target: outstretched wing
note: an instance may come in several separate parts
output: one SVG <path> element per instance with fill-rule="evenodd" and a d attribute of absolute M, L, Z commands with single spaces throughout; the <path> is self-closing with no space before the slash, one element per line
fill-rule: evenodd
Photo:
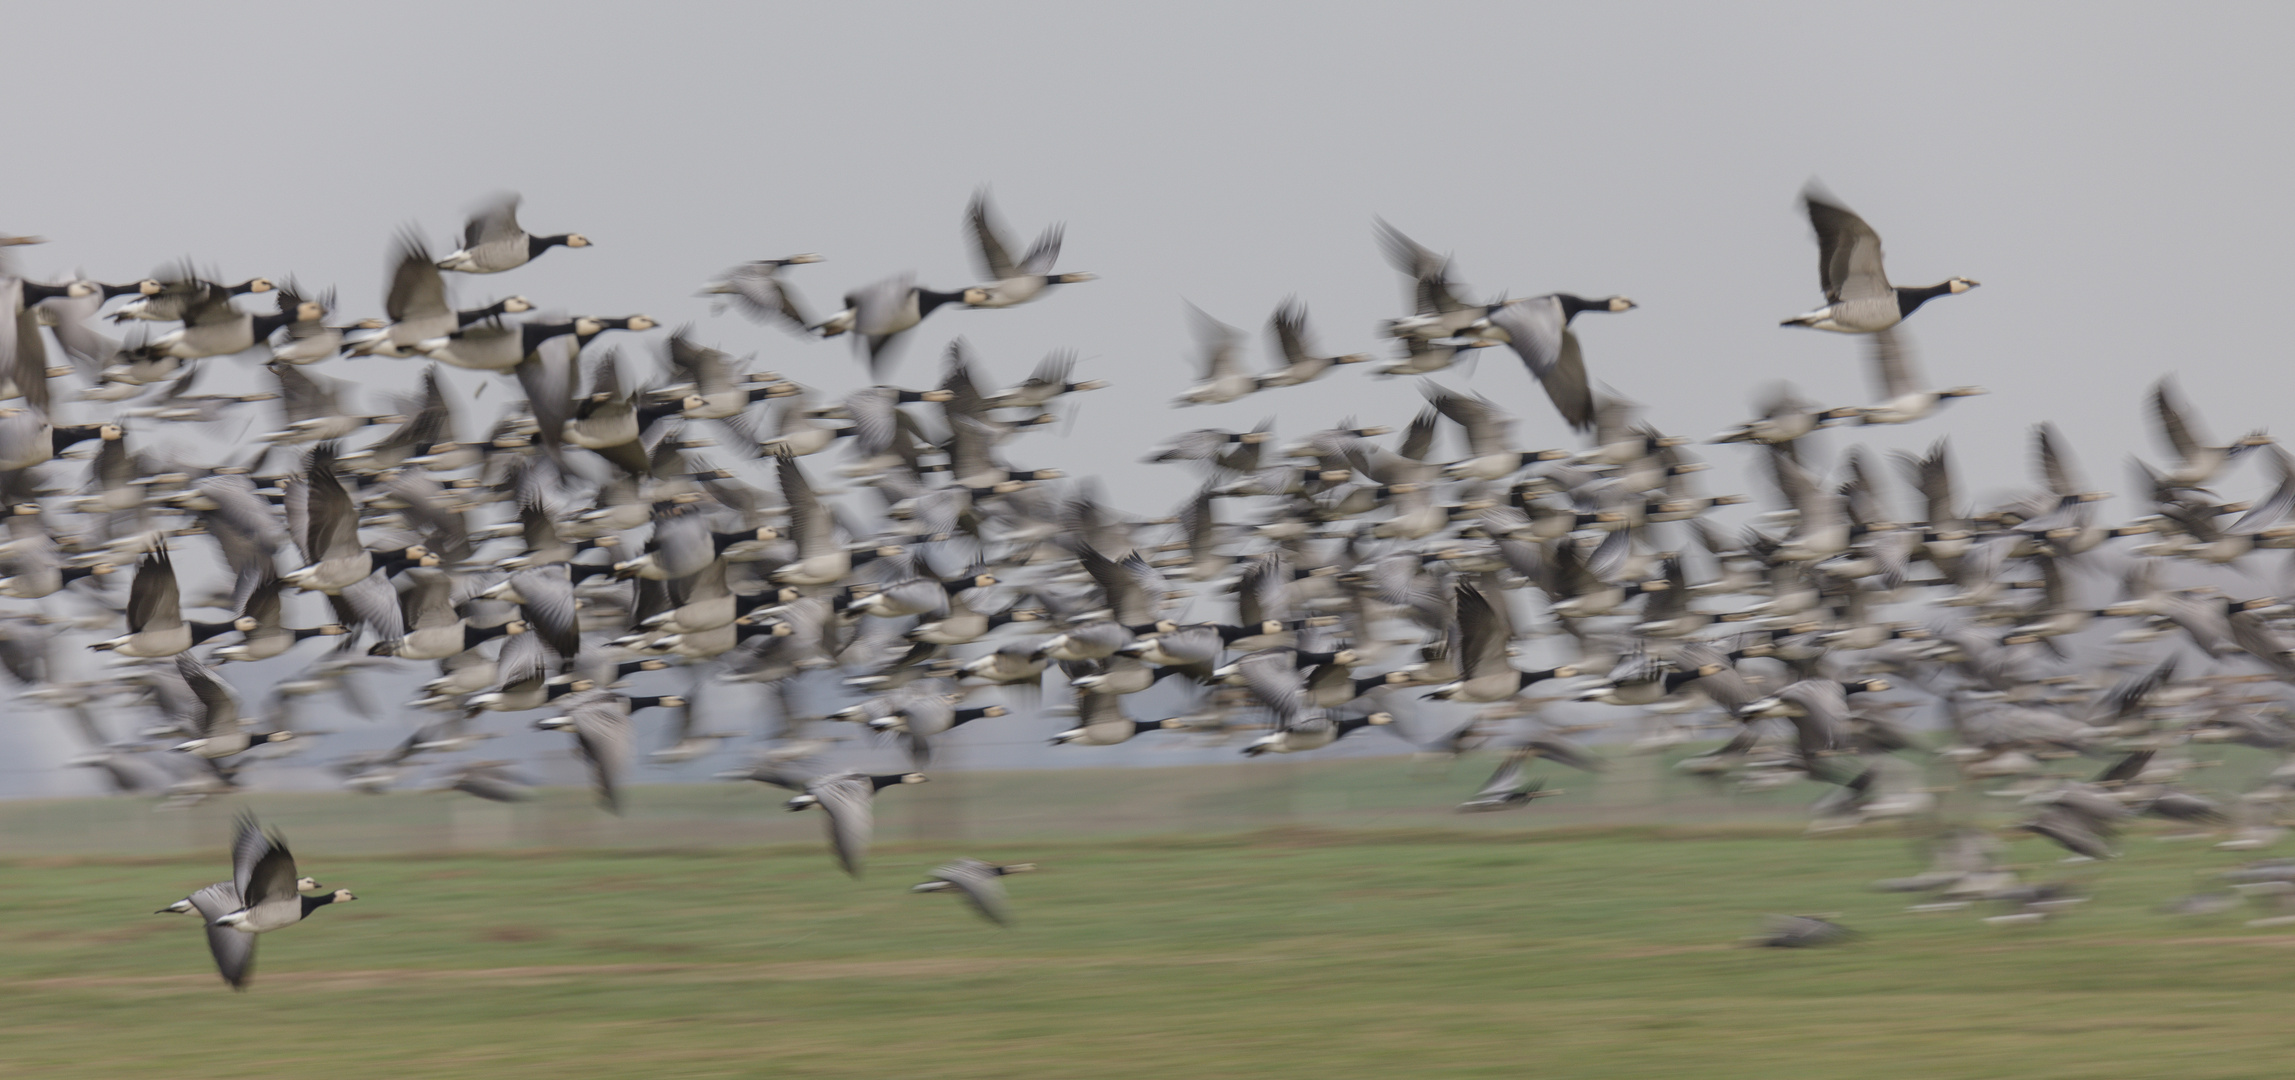
<path fill-rule="evenodd" d="M 1883 267 L 1881 242 L 1876 232 L 1860 217 L 1813 184 L 1803 191 L 1803 202 L 1819 240 L 1821 282 L 1828 302 L 1893 295 Z"/>

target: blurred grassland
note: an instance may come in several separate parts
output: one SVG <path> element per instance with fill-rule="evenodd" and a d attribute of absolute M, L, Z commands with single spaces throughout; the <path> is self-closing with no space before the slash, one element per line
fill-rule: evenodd
<path fill-rule="evenodd" d="M 885 839 L 861 882 L 833 867 L 814 816 L 781 814 L 772 793 L 738 787 L 638 789 L 628 824 L 605 824 L 570 791 L 480 821 L 447 796 L 270 796 L 248 800 L 288 836 L 306 871 L 361 898 L 263 939 L 253 989 L 234 995 L 216 979 L 194 922 L 149 912 L 224 873 L 222 804 L 165 815 L 128 801 L 5 806 L 5 828 L 100 832 L 154 819 L 140 849 L 20 854 L 0 866 L 0 1077 L 597 1077 L 1225 1078 L 1230 1077 L 2284 1077 L 2295 1036 L 2284 1019 L 2295 934 L 2245 927 L 2243 914 L 2190 922 L 2156 910 L 2236 858 L 2200 844 L 2131 835 L 2121 861 L 2068 867 L 2040 840 L 2016 840 L 2009 857 L 2038 877 L 2090 880 L 2097 897 L 2062 920 L 2035 927 L 1988 927 L 1976 913 L 1914 914 L 1867 884 L 1920 866 L 1906 834 L 1894 828 L 1803 838 L 1788 811 L 1814 789 L 1664 807 L 1604 806 L 1602 786 L 1514 813 L 1460 818 L 1442 809 L 1481 778 L 1479 761 L 1438 782 L 1389 763 L 1251 763 L 1251 785 L 1160 770 L 967 776 L 885 794 Z M 933 865 L 957 855 L 1042 862 L 1045 872 L 1010 879 L 1017 926 L 999 931 L 949 897 L 906 893 Z M 1807 952 L 1736 948 L 1765 912 L 1833 912 L 1865 937 L 1843 948 Z M 932 825 L 900 800 L 938 790 L 961 796 L 962 820 Z"/>
<path fill-rule="evenodd" d="M 1672 764 L 1713 744 L 1696 744 L 1657 755 L 1626 755 L 1614 747 L 1597 748 L 1611 766 L 1597 775 L 1536 762 L 1531 775 L 1566 793 L 1518 814 L 1458 815 L 1453 808 L 1484 782 L 1497 758 L 1483 753 L 1452 762 L 1400 757 L 1343 760 L 1273 756 L 1232 765 L 1006 771 L 930 771 L 931 782 L 890 791 L 878 803 L 879 839 L 927 844 L 1216 835 L 1298 825 L 1342 829 L 1432 829 L 1473 832 L 1628 825 L 1796 833 L 1807 821 L 1807 807 L 1824 789 L 1805 781 L 1770 791 L 1745 792 L 1676 771 Z M 632 786 L 621 818 L 598 812 L 584 789 L 542 789 L 532 802 L 503 806 L 457 794 L 406 790 L 378 796 L 260 791 L 179 811 L 156 812 L 142 799 L 0 800 L 0 857 L 161 855 L 225 850 L 241 802 L 288 831 L 299 847 L 348 855 L 539 849 L 688 849 L 818 842 L 819 817 L 779 809 L 788 792 L 752 782 Z M 2194 746 L 2191 753 L 2213 766 L 2192 774 L 2196 791 L 2245 791 L 2277 757 L 2237 747 Z M 2027 808 L 1955 786 L 1942 807 L 1950 819 L 2006 822 Z M 1920 779 L 1910 758 L 1899 758 L 1900 779 L 1953 788 L 1954 780 L 1939 766 Z M 2109 760 L 2075 760 L 2061 766 L 2067 776 L 2099 773 Z"/>

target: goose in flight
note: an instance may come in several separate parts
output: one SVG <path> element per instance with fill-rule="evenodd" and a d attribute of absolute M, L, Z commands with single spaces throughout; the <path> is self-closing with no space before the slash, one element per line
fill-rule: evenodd
<path fill-rule="evenodd" d="M 1034 863 L 994 864 L 971 858 L 963 858 L 934 870 L 929 881 L 913 886 L 911 891 L 916 893 L 961 892 L 969 903 L 985 918 L 1001 926 L 1009 926 L 1005 889 L 1001 881 L 1004 876 L 1037 870 Z"/>
<path fill-rule="evenodd" d="M 578 248 L 590 246 L 592 242 L 579 232 L 542 236 L 528 234 L 517 222 L 515 214 L 521 198 L 514 194 L 502 194 L 489 200 L 467 219 L 461 247 L 436 263 L 439 270 L 479 274 L 496 273 L 520 267 L 555 246 Z"/>
<path fill-rule="evenodd" d="M 965 291 L 945 292 L 917 286 L 913 273 L 903 273 L 855 289 L 844 295 L 844 308 L 809 329 L 825 338 L 855 332 L 858 351 L 865 351 L 872 382 L 881 383 L 895 356 L 893 350 L 903 335 L 917 326 L 938 307 L 965 300 Z"/>
<path fill-rule="evenodd" d="M 890 786 L 925 782 L 927 778 L 921 773 L 870 775 L 853 772 L 841 772 L 804 781 L 799 795 L 787 801 L 785 808 L 795 813 L 817 805 L 827 814 L 829 839 L 838 861 L 848 874 L 856 878 L 860 876 L 873 835 L 873 799 L 876 793 Z"/>
<path fill-rule="evenodd" d="M 350 891 L 342 889 L 315 896 L 302 896 L 301 888 L 317 884 L 298 876 L 294 859 L 281 837 L 265 831 L 251 815 L 241 816 L 233 849 L 233 880 L 209 885 L 184 899 L 205 921 L 210 949 L 222 977 L 235 989 L 244 989 L 251 977 L 257 935 L 294 925 L 326 905 L 357 899 Z"/>
<path fill-rule="evenodd" d="M 1891 286 L 1884 271 L 1881 238 L 1862 218 L 1813 184 L 1803 190 L 1802 199 L 1820 244 L 1820 275 L 1827 306 L 1784 320 L 1781 324 L 1847 333 L 1874 333 L 1895 326 L 1930 298 L 1966 292 L 1980 283 L 1959 275 L 1925 288 Z"/>
<path fill-rule="evenodd" d="M 1057 262 L 1064 236 L 1064 225 L 1050 225 L 1018 261 L 1011 256 L 1005 230 L 998 228 L 985 189 L 976 193 L 967 210 L 967 223 L 977 260 L 989 283 L 962 290 L 962 300 L 967 306 L 979 308 L 1010 307 L 1036 299 L 1053 286 L 1093 281 L 1097 276 L 1086 272 L 1051 273 L 1052 267 Z"/>
<path fill-rule="evenodd" d="M 798 297 L 778 276 L 778 272 L 788 266 L 822 262 L 824 257 L 811 252 L 774 259 L 752 261 L 727 271 L 720 280 L 710 283 L 699 295 L 717 298 L 712 305 L 713 316 L 730 306 L 752 321 L 779 325 L 801 335 L 813 321 Z"/>
<path fill-rule="evenodd" d="M 1578 314 L 1590 311 L 1621 313 L 1639 306 L 1621 295 L 1594 300 L 1562 292 L 1493 306 L 1486 317 L 1461 333 L 1508 344 L 1545 390 L 1553 404 L 1574 430 L 1588 431 L 1596 425 L 1596 406 L 1578 340 L 1569 325 Z"/>

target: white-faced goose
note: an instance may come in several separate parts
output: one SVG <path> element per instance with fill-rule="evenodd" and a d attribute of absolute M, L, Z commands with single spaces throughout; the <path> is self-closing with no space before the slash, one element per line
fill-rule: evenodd
<path fill-rule="evenodd" d="M 97 331 L 92 325 L 104 304 L 119 296 L 152 296 L 164 287 L 158 280 L 149 278 L 127 285 L 109 285 L 75 277 L 54 286 L 23 280 L 21 302 L 25 310 L 40 309 L 38 319 L 47 323 L 72 363 L 84 375 L 94 379 L 117 360 L 122 343 Z M 0 342 L 0 370 L 4 370 L 8 343 Z M 5 297 L 0 295 L 0 308 L 5 306 Z"/>
<path fill-rule="evenodd" d="M 980 915 L 1001 926 L 1010 926 L 1007 900 L 1002 878 L 1012 874 L 1035 871 L 1039 868 L 1034 863 L 994 864 L 971 858 L 965 858 L 935 869 L 929 881 L 911 887 L 914 893 L 960 892 Z"/>
<path fill-rule="evenodd" d="M 131 321 L 174 322 L 183 320 L 187 312 L 195 303 L 211 302 L 216 295 L 229 298 L 271 291 L 275 286 L 270 280 L 261 277 L 251 278 L 234 285 L 219 285 L 199 279 L 188 266 L 178 266 L 153 275 L 159 288 L 140 287 L 141 298 L 121 306 L 109 317 L 116 323 Z"/>
<path fill-rule="evenodd" d="M 290 533 L 306 565 L 283 576 L 284 583 L 297 589 L 336 595 L 366 580 L 385 566 L 359 542 L 359 512 L 335 471 L 336 445 L 322 442 L 307 457 L 302 477 L 284 481 Z M 387 554 L 391 570 L 431 559 L 433 555 L 420 545 L 412 545 Z"/>
<path fill-rule="evenodd" d="M 461 247 L 437 262 L 437 269 L 476 274 L 496 273 L 520 267 L 555 246 L 578 248 L 591 246 L 591 241 L 578 232 L 543 236 L 528 234 L 515 219 L 520 196 L 506 193 L 493 197 L 467 218 Z"/>
<path fill-rule="evenodd" d="M 396 239 L 392 259 L 391 277 L 384 304 L 387 321 L 380 332 L 351 344 L 351 356 L 377 355 L 399 357 L 415 355 L 425 341 L 443 338 L 482 319 L 531 311 L 531 304 L 523 296 L 513 296 L 483 308 L 458 312 L 450 303 L 441 273 L 423 240 L 411 232 L 402 232 Z"/>
<path fill-rule="evenodd" d="M 1425 248 L 1382 219 L 1375 219 L 1376 235 L 1391 266 L 1412 279 L 1412 315 L 1386 321 L 1385 332 L 1394 338 L 1432 341 L 1457 338 L 1468 327 L 1488 316 L 1489 306 L 1469 303 L 1458 295 L 1450 276 L 1450 259 Z M 1447 356 L 1440 366 L 1447 366 Z"/>
<path fill-rule="evenodd" d="M 182 316 L 184 327 L 152 341 L 136 351 L 140 357 L 188 360 L 241 353 L 267 341 L 275 331 L 298 322 L 323 320 L 328 311 L 318 298 L 298 298 L 291 309 L 257 315 L 238 309 L 224 290 L 211 288 L 188 301 Z M 107 380 L 145 383 L 155 380 L 144 365 L 133 361 L 106 370 Z"/>
<path fill-rule="evenodd" d="M 1454 600 L 1459 637 L 1453 649 L 1460 677 L 1422 696 L 1430 699 L 1483 703 L 1509 700 L 1540 680 L 1572 677 L 1578 673 L 1575 667 L 1565 665 L 1542 671 L 1526 672 L 1513 667 L 1508 659 L 1511 627 L 1507 619 L 1478 589 L 1464 581 L 1455 586 Z"/>
<path fill-rule="evenodd" d="M 578 317 L 564 322 L 532 322 L 508 324 L 488 319 L 449 334 L 420 343 L 416 349 L 429 358 L 463 369 L 493 372 L 511 372 L 549 340 L 571 334 L 585 339 L 606 330 L 646 331 L 658 325 L 643 314 L 617 318 Z"/>
<path fill-rule="evenodd" d="M 1785 320 L 1781 325 L 1850 333 L 1872 333 L 1893 327 L 1931 298 L 1966 292 L 1980 283 L 1957 275 L 1933 286 L 1917 288 L 1891 286 L 1884 270 L 1881 239 L 1865 221 L 1812 183 L 1801 197 L 1820 244 L 1820 275 L 1827 306 Z"/>
<path fill-rule="evenodd" d="M 288 730 L 249 732 L 247 718 L 242 716 L 237 694 L 213 671 L 186 654 L 175 657 L 174 674 L 190 696 L 175 708 L 175 720 L 191 737 L 171 749 L 212 760 L 234 756 L 260 745 L 288 742 L 296 736 Z"/>
<path fill-rule="evenodd" d="M 199 910 L 200 906 L 194 899 L 201 893 L 220 888 L 232 888 L 233 884 L 227 881 L 211 884 L 161 909 L 156 909 L 155 914 L 184 914 Z M 306 876 L 298 879 L 295 884 L 297 892 L 308 892 L 323 888 L 322 884 L 314 878 Z M 229 907 L 206 916 L 210 920 L 217 915 L 229 913 Z"/>
<path fill-rule="evenodd" d="M 179 588 L 171 559 L 165 547 L 160 545 L 148 553 L 138 563 L 125 613 L 129 634 L 92 645 L 93 649 L 116 652 L 123 656 L 151 658 L 174 656 L 192 645 L 192 631 L 181 616 Z"/>
<path fill-rule="evenodd" d="M 253 662 L 280 656 L 300 642 L 316 637 L 336 637 L 348 633 L 347 627 L 332 623 L 300 628 L 284 626 L 281 601 L 286 584 L 273 574 L 264 573 L 242 603 L 238 617 L 228 625 L 242 634 L 241 642 L 216 649 L 214 657 L 217 662 Z"/>
<path fill-rule="evenodd" d="M 407 571 L 408 585 L 400 594 L 405 631 L 401 637 L 378 642 L 370 648 L 369 655 L 394 657 L 407 660 L 440 660 L 461 653 L 495 637 L 526 633 L 526 624 L 514 619 L 489 627 L 475 626 L 457 612 L 456 598 L 457 582 L 452 574 L 436 569 L 417 568 Z"/>
<path fill-rule="evenodd" d="M 1051 739 L 1051 745 L 1074 745 L 1101 746 L 1121 744 L 1140 734 L 1179 727 L 1170 721 L 1136 721 L 1124 712 L 1121 698 L 1114 693 L 1098 692 L 1080 685 L 1074 698 L 1075 726 L 1055 734 Z"/>
<path fill-rule="evenodd" d="M 778 276 L 778 271 L 788 266 L 822 262 L 822 255 L 807 253 L 746 263 L 726 272 L 721 279 L 704 288 L 699 295 L 725 298 L 712 304 L 712 314 L 719 314 L 729 304 L 754 322 L 779 325 L 795 333 L 804 334 L 813 321 L 800 300 Z"/>
<path fill-rule="evenodd" d="M 963 302 L 964 291 L 942 292 L 916 286 L 913 273 L 903 273 L 854 290 L 844 296 L 844 309 L 811 328 L 826 338 L 850 332 L 856 334 L 856 349 L 865 351 L 871 381 L 881 383 L 894 357 L 893 349 L 901 335 L 915 328 L 922 320 L 944 305 Z"/>
<path fill-rule="evenodd" d="M 634 741 L 627 700 L 607 690 L 595 689 L 567 695 L 561 702 L 564 714 L 535 721 L 536 729 L 567 731 L 575 736 L 577 751 L 589 768 L 595 792 L 602 807 L 617 815 L 623 813 L 619 781 L 628 768 Z"/>
<path fill-rule="evenodd" d="M 1175 401 L 1174 405 L 1205 405 L 1231 402 L 1249 394 L 1258 388 L 1258 381 L 1246 368 L 1241 346 L 1242 332 L 1236 328 L 1220 322 L 1190 303 L 1188 309 L 1200 359 L 1197 382 Z"/>
<path fill-rule="evenodd" d="M 801 811 L 818 805 L 826 814 L 829 840 L 840 865 L 853 877 L 861 876 L 873 835 L 873 797 L 886 787 L 927 782 L 922 773 L 868 775 L 856 772 L 839 772 L 804 780 L 799 786 L 782 782 L 782 786 L 797 786 L 802 792 L 784 803 L 786 810 Z"/>
<path fill-rule="evenodd" d="M 1105 380 L 1094 379 L 1077 381 L 1070 378 L 1077 359 L 1074 350 L 1060 350 L 1046 355 L 1022 384 L 983 398 L 982 407 L 989 409 L 1022 408 L 1040 409 L 1062 395 L 1101 389 L 1109 385 Z"/>
<path fill-rule="evenodd" d="M 302 896 L 294 859 L 280 836 L 266 833 L 251 815 L 242 815 L 233 849 L 233 881 L 204 888 L 189 898 L 208 924 L 208 939 L 221 975 L 236 989 L 243 989 L 251 976 L 256 935 L 292 926 L 326 905 L 357 899 L 350 891 L 341 889 L 315 896 Z"/>
<path fill-rule="evenodd" d="M 1032 301 L 1054 286 L 1097 280 L 1095 275 L 1083 272 L 1051 273 L 1053 265 L 1057 262 L 1064 236 L 1064 225 L 1049 225 L 1022 257 L 1013 259 L 1005 232 L 995 221 L 985 188 L 976 193 L 967 210 L 968 233 L 973 241 L 977 263 L 990 283 L 965 289 L 961 295 L 966 306 L 997 309 Z"/>
<path fill-rule="evenodd" d="M 1295 298 L 1287 298 L 1270 318 L 1270 331 L 1274 338 L 1280 363 L 1275 369 L 1256 376 L 1256 387 L 1261 390 L 1302 384 L 1320 377 L 1335 366 L 1367 362 L 1374 358 L 1367 354 L 1357 353 L 1322 357 L 1313 349 L 1308 330 L 1306 307 Z"/>
<path fill-rule="evenodd" d="M 2155 384 L 2149 402 L 2154 424 L 2177 459 L 2162 473 L 2165 482 L 2179 486 L 2199 487 L 2210 483 L 2220 471 L 2245 451 L 2272 444 L 2271 437 L 2261 432 L 2253 432 L 2226 446 L 2214 446 L 2200 433 L 2170 375 Z"/>
<path fill-rule="evenodd" d="M 1595 427 L 1596 407 L 1578 340 L 1570 325 L 1575 316 L 1588 311 L 1615 313 L 1635 309 L 1634 302 L 1620 295 L 1591 300 L 1571 294 L 1558 293 L 1511 302 L 1491 308 L 1486 318 L 1467 331 L 1509 345 L 1544 388 L 1554 405 L 1574 430 L 1587 431 Z"/>
<path fill-rule="evenodd" d="M 1986 394 L 1986 389 L 1976 386 L 1961 386 L 1938 390 L 1928 389 L 1921 381 L 1909 342 L 1899 329 L 1890 328 L 1874 332 L 1869 336 L 1868 353 L 1872 377 L 1882 399 L 1876 405 L 1829 410 L 1823 415 L 1826 420 L 1852 419 L 1861 424 L 1903 424 L 1926 418 L 1952 399 Z"/>

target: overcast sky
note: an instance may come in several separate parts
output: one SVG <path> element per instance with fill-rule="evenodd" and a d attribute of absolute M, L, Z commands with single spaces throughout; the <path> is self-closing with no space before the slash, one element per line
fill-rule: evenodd
<path fill-rule="evenodd" d="M 1107 476 L 1126 509 L 1162 515 L 1190 490 L 1192 475 L 1133 464 L 1152 443 L 1182 427 L 1246 426 L 1271 413 L 1294 435 L 1348 414 L 1400 427 L 1421 405 L 1412 385 L 1344 369 L 1315 385 L 1182 414 L 1165 407 L 1192 375 L 1183 298 L 1246 330 L 1264 363 L 1266 315 L 1288 294 L 1305 300 L 1327 351 L 1387 350 L 1372 330 L 1404 300 L 1371 235 L 1374 214 L 1444 252 L 1476 291 L 1625 293 L 1642 308 L 1580 323 L 1589 368 L 1668 431 L 1701 437 L 1743 418 L 1758 383 L 1784 378 L 1827 405 L 1872 399 L 1857 340 L 1776 326 L 1819 302 L 1814 245 L 1794 194 L 1815 176 L 1881 232 L 1897 282 L 1973 276 L 1983 288 L 1926 306 L 1909 325 L 1932 384 L 1990 387 L 1923 425 L 1829 437 L 1895 449 L 1951 435 L 1967 490 L 1980 496 L 2026 483 L 2028 425 L 2052 418 L 2067 434 L 2093 486 L 2125 491 L 2128 453 L 2157 454 L 2141 404 L 2148 383 L 2173 371 L 2219 441 L 2274 422 L 2293 380 L 2278 325 L 2294 272 L 2278 251 L 2290 230 L 2288 10 L 2279 5 L 1929 4 L 1157 5 L 1119 11 L 1081 4 L 547 5 L 494 14 L 475 4 L 275 5 L 264 11 L 48 4 L 12 10 L 0 87 L 17 107 L 0 192 L 0 229 L 54 241 L 17 254 L 23 267 L 128 280 L 185 254 L 235 280 L 257 274 L 341 288 L 346 316 L 379 314 L 386 244 L 403 223 L 444 241 L 482 193 L 520 190 L 530 231 L 583 231 L 597 246 L 461 285 L 465 299 L 516 291 L 563 310 L 699 323 L 701 338 L 832 392 L 860 381 L 848 349 L 709 314 L 695 288 L 733 263 L 804 250 L 828 256 L 792 278 L 820 309 L 850 286 L 909 269 L 935 287 L 971 283 L 959 219 L 972 188 L 987 183 L 1016 232 L 1067 222 L 1064 267 L 1102 276 L 1019 309 L 936 313 L 917 333 L 895 380 L 929 383 L 946 340 L 962 333 L 1001 382 L 1017 380 L 1049 349 L 1075 347 L 1113 388 L 1085 398 L 1075 435 L 1015 443 L 1014 463 Z M 1566 445 L 1567 433 L 1511 354 L 1495 350 L 1464 383 L 1519 411 L 1524 445 Z M 403 384 L 407 361 L 367 360 L 323 369 Z M 1710 448 L 1723 487 L 1751 451 Z M 465 415 L 481 425 L 507 397 L 499 387 Z"/>

